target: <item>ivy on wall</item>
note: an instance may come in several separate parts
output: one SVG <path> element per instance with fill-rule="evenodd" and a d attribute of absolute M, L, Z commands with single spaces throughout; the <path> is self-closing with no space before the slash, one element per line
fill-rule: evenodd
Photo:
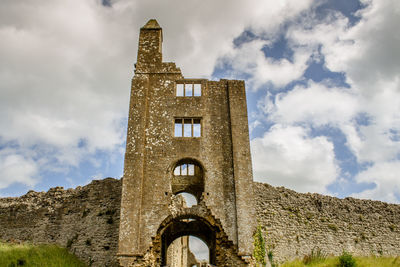
<path fill-rule="evenodd" d="M 261 265 L 262 266 L 266 266 L 266 259 L 265 261 L 266 249 L 265 240 L 263 236 L 261 225 L 259 224 L 257 227 L 257 229 L 254 235 L 254 250 L 253 255 L 257 263 Z"/>

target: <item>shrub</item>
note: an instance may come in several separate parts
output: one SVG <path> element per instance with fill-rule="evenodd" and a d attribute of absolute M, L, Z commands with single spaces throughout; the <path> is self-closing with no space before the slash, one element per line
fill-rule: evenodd
<path fill-rule="evenodd" d="M 90 210 L 89 209 L 85 209 L 82 214 L 82 218 L 86 217 L 90 212 Z"/>
<path fill-rule="evenodd" d="M 70 249 L 71 248 L 73 243 L 77 240 L 78 236 L 78 234 L 75 234 L 72 238 L 67 240 L 67 244 L 66 245 L 67 249 Z"/>
<path fill-rule="evenodd" d="M 355 260 L 351 254 L 345 251 L 344 250 L 341 256 L 339 256 L 339 267 L 356 267 L 356 263 Z"/>
<path fill-rule="evenodd" d="M 338 227 L 334 224 L 328 224 L 328 228 L 332 230 L 333 231 L 337 232 L 338 231 Z"/>
<path fill-rule="evenodd" d="M 72 247 L 73 241 L 72 239 L 68 239 L 67 242 L 66 247 L 69 249 Z"/>
<path fill-rule="evenodd" d="M 278 264 L 275 263 L 273 257 L 273 253 L 272 251 L 268 251 L 267 256 L 271 265 L 271 267 L 278 267 Z"/>

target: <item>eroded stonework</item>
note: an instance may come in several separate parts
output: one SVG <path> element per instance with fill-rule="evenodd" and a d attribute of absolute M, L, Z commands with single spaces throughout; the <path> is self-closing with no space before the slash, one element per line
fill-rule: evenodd
<path fill-rule="evenodd" d="M 267 245 L 279 262 L 296 258 L 301 258 L 310 253 L 312 249 L 319 248 L 328 254 L 340 255 L 344 250 L 360 256 L 400 256 L 400 205 L 390 204 L 384 202 L 349 198 L 342 199 L 318 194 L 303 194 L 281 187 L 276 188 L 267 184 L 255 183 L 255 188 L 257 219 L 265 230 L 266 234 Z"/>
<path fill-rule="evenodd" d="M 273 253 L 275 260 L 279 262 L 296 258 L 302 258 L 317 247 L 329 254 L 340 255 L 345 250 L 359 256 L 400 256 L 400 205 L 384 203 L 385 202 L 349 198 L 343 199 L 315 194 L 303 194 L 281 187 L 277 188 L 266 184 L 254 183 L 256 216 L 257 220 L 265 231 L 267 246 Z M 95 181 L 86 186 L 73 189 L 52 188 L 47 193 L 30 191 L 22 197 L 0 198 L 0 240 L 13 242 L 28 241 L 35 243 L 53 243 L 67 248 L 93 267 L 118 266 L 116 253 L 118 248 L 118 231 L 122 180 L 108 178 L 103 180 Z M 165 223 L 182 214 L 176 202 L 171 208 L 176 211 Z M 140 261 L 145 262 L 152 258 L 152 254 L 148 253 Z M 225 239 L 226 244 L 229 248 L 231 243 Z M 236 250 L 231 251 L 226 253 L 236 254 Z M 241 266 L 235 264 L 222 266 Z"/>
<path fill-rule="evenodd" d="M 252 255 L 252 236 L 255 224 L 252 181 L 252 173 L 249 142 L 245 89 L 243 81 L 230 80 L 210 81 L 203 79 L 185 79 L 175 64 L 162 62 L 162 31 L 156 20 L 150 20 L 140 31 L 137 61 L 135 72 L 132 82 L 127 140 L 122 191 L 121 214 L 118 255 L 122 266 L 164 266 L 166 262 L 166 249 L 175 239 L 187 235 L 193 235 L 203 239 L 210 249 L 210 263 L 220 266 L 246 266 L 244 259 Z M 191 208 L 173 209 L 173 196 L 183 192 L 189 193 L 196 197 L 198 204 Z"/>
<path fill-rule="evenodd" d="M 119 267 L 116 256 L 117 250 L 121 192 L 121 181 L 110 178 L 98 181 L 93 181 L 88 185 L 74 189 L 65 190 L 61 187 L 52 188 L 47 192 L 38 192 L 30 191 L 23 196 L 19 197 L 0 198 L 0 240 L 11 242 L 32 242 L 36 244 L 55 244 L 67 248 L 81 259 L 92 266 L 111 267 Z"/>

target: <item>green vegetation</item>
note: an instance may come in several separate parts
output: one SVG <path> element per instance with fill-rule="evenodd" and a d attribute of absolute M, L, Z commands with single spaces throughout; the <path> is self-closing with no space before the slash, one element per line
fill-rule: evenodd
<path fill-rule="evenodd" d="M 328 224 L 328 228 L 333 231 L 337 232 L 338 231 L 338 227 L 334 224 Z"/>
<path fill-rule="evenodd" d="M 285 263 L 279 266 L 281 267 L 343 267 L 347 266 L 360 267 L 400 267 L 400 257 L 377 257 L 373 256 L 369 257 L 353 257 L 350 253 L 344 252 L 341 256 L 337 257 L 329 257 L 325 259 L 314 261 L 310 263 L 305 263 L 304 259 L 302 260 L 297 260 Z"/>
<path fill-rule="evenodd" d="M 46 266 L 59 267 L 87 267 L 87 265 L 82 262 L 75 256 L 69 253 L 67 249 L 58 247 L 54 245 L 37 245 L 37 246 L 29 244 L 12 244 L 4 243 L 0 242 L 0 267 L 16 267 L 20 266 L 35 267 L 42 267 Z"/>
<path fill-rule="evenodd" d="M 357 267 L 356 262 L 352 255 L 349 253 L 345 251 L 343 251 L 342 255 L 338 257 L 339 261 L 339 267 Z"/>
<path fill-rule="evenodd" d="M 257 230 L 254 236 L 254 250 L 253 255 L 257 263 L 261 265 L 261 266 L 265 266 L 266 264 L 265 257 L 266 253 L 266 249 L 265 242 L 262 231 L 261 225 L 258 225 Z"/>
<path fill-rule="evenodd" d="M 311 264 L 325 261 L 327 257 L 326 253 L 323 252 L 320 248 L 316 247 L 315 249 L 314 247 L 309 255 L 305 255 L 303 259 L 303 263 L 307 265 L 311 265 Z"/>
<path fill-rule="evenodd" d="M 315 262 L 308 264 L 304 263 L 303 260 L 297 260 L 289 262 L 283 263 L 285 264 L 280 265 L 280 267 L 336 267 L 338 266 L 338 262 L 337 258 L 328 258 L 326 259 L 321 261 Z"/>

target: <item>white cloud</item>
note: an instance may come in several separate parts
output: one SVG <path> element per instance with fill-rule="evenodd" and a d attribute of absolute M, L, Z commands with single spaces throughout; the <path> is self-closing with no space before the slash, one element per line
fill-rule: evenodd
<path fill-rule="evenodd" d="M 22 183 L 30 186 L 34 186 L 39 177 L 38 176 L 38 170 L 39 172 L 38 164 L 34 160 L 30 159 L 18 154 L 14 151 L 9 149 L 0 150 L 0 189 L 6 188 L 10 185 L 14 183 Z"/>
<path fill-rule="evenodd" d="M 260 125 L 263 124 L 258 120 L 257 119 L 255 120 L 249 124 L 249 129 L 250 135 L 252 131 Z"/>
<path fill-rule="evenodd" d="M 270 117 L 275 122 L 280 123 L 293 124 L 301 122 L 306 122 L 315 126 L 321 126 L 326 125 L 337 126 L 348 123 L 356 116 L 359 111 L 359 105 L 357 97 L 349 90 L 345 88 L 331 88 L 319 83 L 309 82 L 307 86 L 298 86 L 286 93 L 277 94 L 275 102 L 274 108 L 271 112 Z"/>
<path fill-rule="evenodd" d="M 354 197 L 370 199 L 372 198 L 393 203 L 400 203 L 399 197 L 400 193 L 400 181 L 399 177 L 400 161 L 397 160 L 389 162 L 379 163 L 358 174 L 356 178 L 357 182 L 364 183 L 371 183 L 375 185 L 372 189 L 368 189 L 361 192 L 353 194 Z"/>
<path fill-rule="evenodd" d="M 356 48 L 355 40 L 349 35 L 350 28 L 348 19 L 338 12 L 334 12 L 332 11 L 321 21 L 315 18 L 312 13 L 303 23 L 291 25 L 288 30 L 286 36 L 293 45 L 305 46 L 311 49 L 317 49 L 320 45 L 320 52 L 323 56 L 325 60 L 325 64 L 328 69 L 332 71 L 339 72 L 345 71 L 343 68 L 343 60 L 351 58 L 357 55 L 359 52 Z"/>
<path fill-rule="evenodd" d="M 1 183 L 4 187 L 16 181 L 31 185 L 37 182 L 42 170 L 65 170 L 86 160 L 99 164 L 94 154 L 99 150 L 120 154 L 125 132 L 122 123 L 127 114 L 130 84 L 137 51 L 138 30 L 149 18 L 157 18 L 164 31 L 164 61 L 176 61 L 186 77 L 210 77 L 217 62 L 222 57 L 232 63 L 234 74 L 243 73 L 250 76 L 246 86 L 258 87 L 268 82 L 279 88 L 295 80 L 301 80 L 311 59 L 324 59 L 326 67 L 332 71 L 343 72 L 351 88 L 336 88 L 323 83 L 310 83 L 278 96 L 273 103 L 268 95 L 265 103 L 261 103 L 264 118 L 257 114 L 253 127 L 266 118 L 277 124 L 261 138 L 253 140 L 255 174 L 266 174 L 278 184 L 279 177 L 294 189 L 322 192 L 338 173 L 331 143 L 324 137 L 310 137 L 305 129 L 294 125 L 333 125 L 346 134 L 348 147 L 353 151 L 360 163 L 369 162 L 374 169 L 396 161 L 400 150 L 398 134 L 400 127 L 400 55 L 396 53 L 400 44 L 400 35 L 396 28 L 400 23 L 400 6 L 396 0 L 380 1 L 363 1 L 371 5 L 357 14 L 362 18 L 355 26 L 350 26 L 347 19 L 338 13 L 331 13 L 321 22 L 311 15 L 316 2 L 289 0 L 276 2 L 271 0 L 227 1 L 161 1 L 157 0 L 139 1 L 115 0 L 111 9 L 103 6 L 97 0 L 79 1 L 20 1 L 4 0 L 0 12 L 0 113 L 0 145 L 7 148 L 11 143 L 21 149 L 1 156 L 5 163 L 0 165 Z M 261 50 L 265 45 L 270 45 L 282 33 L 283 25 L 289 25 L 285 38 L 293 54 L 293 60 L 266 58 Z M 246 29 L 263 37 L 235 48 L 231 42 Z M 263 164 L 267 158 L 278 165 L 277 159 L 290 160 L 282 170 L 266 168 Z M 354 117 L 361 113 L 366 114 L 370 120 L 368 125 L 358 125 Z M 379 177 L 375 175 L 369 180 L 379 186 L 384 179 L 395 179 L 390 175 Z M 17 159 L 25 167 L 12 171 Z M 398 189 L 380 186 L 393 195 Z M 292 24 L 284 24 L 300 16 L 302 20 Z M 311 169 L 309 162 L 326 168 Z M 293 144 L 283 137 L 296 139 Z M 315 149 L 318 158 L 308 151 Z M 376 190 L 370 194 L 381 197 Z"/>
<path fill-rule="evenodd" d="M 397 26 L 400 22 L 400 4 L 396 0 L 384 1 L 368 1 L 363 1 L 369 6 L 357 13 L 362 17 L 361 21 L 353 27 L 348 29 L 342 26 L 340 28 L 344 36 L 332 41 L 323 41 L 327 64 L 330 69 L 337 71 L 343 71 L 347 73 L 349 81 L 366 94 L 368 93 L 379 92 L 379 87 L 375 87 L 380 81 L 392 81 L 394 77 L 399 77 L 400 65 L 399 67 L 400 55 L 396 52 L 400 42 L 400 34 L 398 33 Z M 341 47 L 337 45 L 340 39 L 347 39 L 349 45 Z"/>
<path fill-rule="evenodd" d="M 301 192 L 312 192 L 327 193 L 327 186 L 335 180 L 339 172 L 339 169 L 336 163 L 333 148 L 333 144 L 324 137 L 310 137 L 304 128 L 297 126 L 284 126 L 276 124 L 261 138 L 256 138 L 251 141 L 251 148 L 253 160 L 254 176 L 255 180 L 269 183 L 276 186 L 284 186 L 295 189 Z"/>
<path fill-rule="evenodd" d="M 67 171 L 70 166 L 78 166 L 84 160 L 98 164 L 94 154 L 101 149 L 110 153 L 120 153 L 120 146 L 124 141 L 125 125 L 121 125 L 127 115 L 130 85 L 136 55 L 139 28 L 151 18 L 157 18 L 164 31 L 164 61 L 175 61 L 187 77 L 207 77 L 211 75 L 218 57 L 231 47 L 232 40 L 247 28 L 262 30 L 277 29 L 287 18 L 292 17 L 308 7 L 311 1 L 303 1 L 299 4 L 293 0 L 283 1 L 278 5 L 274 4 L 272 8 L 259 8 L 271 5 L 272 1 L 251 0 L 247 1 L 204 1 L 200 3 L 191 1 L 134 1 L 122 0 L 112 1 L 112 8 L 104 7 L 98 0 L 44 1 L 13 1 L 7 0 L 2 2 L 0 13 L 0 103 L 0 141 L 2 145 L 13 143 L 22 151 L 19 157 L 28 167 L 30 163 L 40 163 L 34 168 L 26 168 L 26 179 L 17 179 L 9 176 L 1 178 L 9 184 L 15 181 L 31 185 L 38 181 L 34 174 L 43 170 Z M 10 173 L 10 165 L 2 165 L 1 173 Z M 35 154 L 34 160 L 26 154 Z"/>
<path fill-rule="evenodd" d="M 334 70 L 346 72 L 347 78 L 353 89 L 360 94 L 361 107 L 370 119 L 370 124 L 358 127 L 358 138 L 354 135 L 348 138 L 348 143 L 357 156 L 360 162 L 370 162 L 370 167 L 357 176 L 357 181 L 374 183 L 376 187 L 357 194 L 357 196 L 384 200 L 396 203 L 396 193 L 398 203 L 400 188 L 398 184 L 398 178 L 395 173 L 399 173 L 400 167 L 398 157 L 400 153 L 400 143 L 397 135 L 400 130 L 400 67 L 400 54 L 396 52 L 400 46 L 400 34 L 396 27 L 400 24 L 400 4 L 396 1 L 363 1 L 370 5 L 365 9 L 360 11 L 359 15 L 363 17 L 359 23 L 345 32 L 347 39 L 353 40 L 353 44 L 347 49 L 352 51 L 346 53 L 346 49 L 327 44 L 325 46 L 330 48 L 325 50 L 327 65 Z"/>
<path fill-rule="evenodd" d="M 14 165 L 1 165 L 2 180 L 8 180 L 7 185 L 17 181 L 31 186 L 38 181 L 37 176 L 31 175 L 42 170 L 65 171 L 70 166 L 78 166 L 84 159 L 90 161 L 90 156 L 99 150 L 106 150 L 111 153 L 123 143 L 124 127 L 119 124 L 127 113 L 130 83 L 133 62 L 129 57 L 133 36 L 124 33 L 124 18 L 119 18 L 117 12 L 110 12 L 93 1 L 42 1 L 38 3 L 6 1 L 0 12 L 0 56 L 2 60 L 0 64 L 0 111 L 2 115 L 0 119 L 0 135 L 2 144 L 12 143 L 20 148 L 19 160 L 26 166 L 24 175 L 27 179 L 18 179 L 13 175 L 9 175 Z M 27 154 L 36 154 L 35 159 L 26 160 Z M 114 18 L 120 19 L 120 25 L 113 23 Z"/>
<path fill-rule="evenodd" d="M 301 192 L 333 193 L 328 191 L 327 186 L 335 182 L 344 183 L 340 176 L 339 160 L 335 158 L 334 145 L 327 136 L 311 137 L 307 131 L 307 127 L 317 128 L 327 126 L 341 130 L 347 134 L 352 133 L 355 140 L 360 140 L 355 123 L 355 118 L 360 111 L 360 105 L 357 95 L 347 88 L 331 87 L 323 83 L 310 82 L 306 85 L 298 86 L 285 93 L 278 93 L 273 102 L 269 95 L 258 104 L 270 122 L 276 123 L 262 138 L 252 140 L 252 150 L 256 180 L 260 180 L 275 185 L 283 185 Z"/>
<path fill-rule="evenodd" d="M 365 180 L 378 186 L 374 189 L 366 191 L 356 195 L 373 198 L 394 201 L 400 190 L 397 186 L 389 187 L 390 183 L 397 185 L 397 178 L 393 173 L 399 170 L 397 162 L 400 151 L 399 133 L 400 115 L 400 55 L 397 51 L 400 46 L 400 35 L 396 27 L 400 22 L 400 4 L 396 1 L 362 1 L 368 6 L 357 14 L 362 19 L 354 26 L 350 26 L 347 19 L 338 13 L 332 13 L 321 23 L 313 21 L 310 27 L 305 27 L 301 24 L 290 27 L 287 36 L 294 44 L 312 47 L 321 46 L 320 51 L 325 60 L 325 66 L 332 71 L 344 73 L 347 82 L 352 87 L 347 90 L 324 88 L 324 85 L 309 84 L 307 88 L 297 88 L 277 99 L 276 106 L 268 109 L 274 113 L 269 116 L 277 122 L 294 123 L 309 123 L 315 125 L 319 125 L 328 123 L 340 128 L 347 138 L 347 144 L 356 156 L 359 163 L 369 163 L 369 168 L 357 176 L 357 180 L 361 182 Z M 358 114 L 365 114 L 369 121 L 360 124 L 354 117 Z"/>
<path fill-rule="evenodd" d="M 294 80 L 301 78 L 308 65 L 307 63 L 311 56 L 313 51 L 309 49 L 305 49 L 301 47 L 294 48 L 293 62 L 292 62 L 285 58 L 277 60 L 269 57 L 265 57 L 264 52 L 260 49 L 269 44 L 269 41 L 261 40 L 256 40 L 254 41 L 242 44 L 239 48 L 232 49 L 230 53 L 225 55 L 224 61 L 229 63 L 233 69 L 233 76 L 240 74 L 246 74 L 250 76 L 250 87 L 257 89 L 262 85 L 268 82 L 279 88 L 285 86 Z"/>
<path fill-rule="evenodd" d="M 159 22 L 165 25 L 165 34 L 166 54 L 167 58 L 176 61 L 183 69 L 185 75 L 191 77 L 201 75 L 210 76 L 219 57 L 224 54 L 232 48 L 232 40 L 239 35 L 246 29 L 250 29 L 257 32 L 268 32 L 271 34 L 278 31 L 282 24 L 288 19 L 294 17 L 311 5 L 312 1 L 308 0 L 299 2 L 294 0 L 287 0 L 281 1 L 278 5 L 276 1 L 268 0 L 256 0 L 242 1 L 238 0 L 228 1 L 214 1 L 210 0 L 199 2 L 187 1 L 183 6 L 181 1 L 171 2 L 162 2 L 154 0 L 152 1 L 141 1 L 136 7 L 153 13 L 154 6 L 158 6 L 161 12 L 156 11 Z M 168 8 L 172 5 L 178 6 L 181 8 L 173 9 Z M 196 12 L 187 12 L 187 10 L 196 10 Z M 164 11 L 169 9 L 169 13 Z"/>

